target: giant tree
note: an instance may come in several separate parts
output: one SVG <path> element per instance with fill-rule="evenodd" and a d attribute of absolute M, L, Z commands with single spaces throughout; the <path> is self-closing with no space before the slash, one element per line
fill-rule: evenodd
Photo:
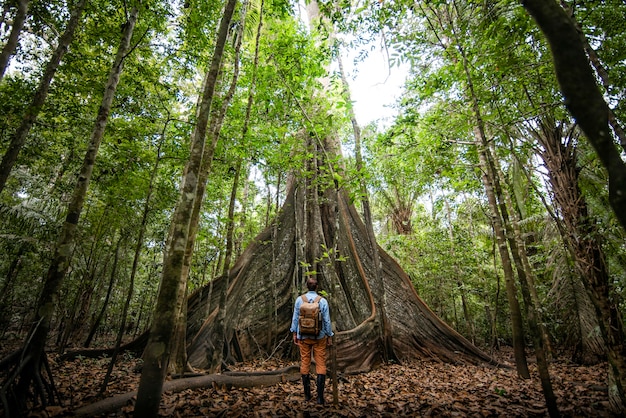
<path fill-rule="evenodd" d="M 277 217 L 246 249 L 225 278 L 215 278 L 212 293 L 199 290 L 189 298 L 189 361 L 194 366 L 203 367 L 210 364 L 210 352 L 221 347 L 210 347 L 214 330 L 223 326 L 227 337 L 223 348 L 229 360 L 246 360 L 263 353 L 291 357 L 295 355 L 293 347 L 287 343 L 293 302 L 302 289 L 305 277 L 315 274 L 329 296 L 337 329 L 337 368 L 348 372 L 367 370 L 386 359 L 383 325 L 379 315 L 383 308 L 387 315 L 393 351 L 399 360 L 432 355 L 445 361 L 490 362 L 488 357 L 433 314 L 417 295 L 407 275 L 390 256 L 378 246 L 372 247 L 366 227 L 352 203 L 340 151 L 337 125 L 332 122 L 342 118 L 328 118 L 329 106 L 321 95 L 315 95 L 315 101 L 297 94 L 292 79 L 282 74 L 286 90 L 294 95 L 295 113 L 300 115 L 301 126 L 289 134 L 301 142 L 291 154 L 301 160 L 292 170 L 287 185 L 286 198 Z M 217 297 L 223 290 L 228 294 L 225 315 L 221 313 Z M 376 288 L 375 283 L 380 268 L 382 288 Z M 376 252 L 381 263 L 376 263 L 372 252 Z M 224 318 L 224 325 L 216 323 L 220 317 Z M 259 276 L 268 278 L 259 282 Z"/>

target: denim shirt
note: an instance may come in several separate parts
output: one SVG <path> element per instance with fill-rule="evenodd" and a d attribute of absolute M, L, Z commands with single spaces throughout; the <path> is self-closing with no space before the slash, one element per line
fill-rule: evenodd
<path fill-rule="evenodd" d="M 321 338 L 334 336 L 333 335 L 327 299 L 323 298 L 319 302 L 320 310 L 322 318 L 322 326 L 320 334 L 316 336 L 310 335 L 304 335 L 305 338 L 321 339 Z M 298 296 L 295 302 L 294 309 L 290 331 L 292 332 L 297 332 L 297 339 L 303 339 L 299 329 L 299 319 L 300 307 L 303 302 L 301 296 Z M 308 291 L 306 294 L 307 301 L 311 302 L 319 295 L 314 291 Z"/>

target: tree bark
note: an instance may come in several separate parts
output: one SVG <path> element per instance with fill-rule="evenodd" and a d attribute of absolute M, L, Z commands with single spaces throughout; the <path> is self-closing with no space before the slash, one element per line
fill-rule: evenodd
<path fill-rule="evenodd" d="M 561 5 L 570 17 L 576 28 L 582 44 L 591 64 L 595 70 L 597 76 L 601 82 L 603 87 L 607 93 L 611 94 L 611 86 L 608 72 L 604 66 L 597 53 L 590 44 L 580 25 L 574 16 L 573 10 L 563 1 L 561 1 Z M 609 106 L 608 111 L 608 121 L 623 150 L 626 152 L 626 135 L 615 114 Z"/>
<path fill-rule="evenodd" d="M 123 237 L 120 233 L 120 237 L 118 240 L 115 251 L 113 263 L 111 270 L 109 283 L 107 289 L 106 295 L 101 308 L 98 315 L 95 320 L 87 337 L 85 341 L 83 346 L 88 349 L 100 325 L 106 311 L 114 285 L 117 274 L 117 270 L 119 259 L 119 253 Z"/>
<path fill-rule="evenodd" d="M 370 243 L 374 266 L 379 267 L 374 270 L 374 280 L 371 282 L 374 287 L 374 294 L 383 299 L 376 304 L 380 307 L 380 312 L 381 326 L 380 331 L 384 349 L 384 358 L 385 362 L 398 360 L 393 350 L 392 333 L 390 327 L 390 323 L 386 313 L 385 302 L 386 294 L 382 281 L 382 268 L 377 249 L 378 245 L 375 236 L 368 193 L 364 178 L 360 174 L 359 181 L 362 207 L 363 211 L 363 220 L 366 226 L 368 239 Z M 357 121 L 353 108 L 349 106 L 348 111 L 353 129 L 353 133 L 355 142 L 355 157 L 357 173 L 362 173 L 363 167 L 361 148 L 361 131 Z M 341 58 L 342 57 L 338 57 L 340 71 L 346 103 L 351 103 L 349 87 Z"/>
<path fill-rule="evenodd" d="M 291 366 L 285 368 L 269 372 L 255 373 L 235 373 L 213 374 L 203 375 L 167 381 L 164 385 L 163 390 L 168 392 L 177 393 L 186 390 L 208 387 L 214 385 L 221 387 L 234 388 L 234 387 L 243 388 L 260 387 L 272 385 L 289 381 L 295 381 L 300 379 L 299 367 L 295 366 Z M 137 395 L 137 392 L 129 392 L 111 397 L 80 408 L 72 412 L 73 416 L 80 417 L 89 417 L 107 415 L 112 413 L 120 409 L 127 404 L 133 397 Z"/>
<path fill-rule="evenodd" d="M 7 68 L 11 56 L 14 53 L 17 46 L 20 34 L 22 30 L 27 13 L 30 0 L 19 0 L 17 3 L 17 9 L 13 19 L 13 22 L 11 26 L 11 31 L 5 45 L 0 53 L 0 81 L 1 81 Z"/>
<path fill-rule="evenodd" d="M 619 309 L 610 297 L 613 291 L 606 261 L 594 222 L 589 216 L 586 200 L 580 189 L 578 182 L 579 172 L 576 151 L 572 137 L 564 144 L 562 130 L 551 120 L 543 119 L 534 135 L 544 149 L 540 154 L 548 170 L 548 176 L 554 195 L 555 200 L 559 207 L 564 226 L 564 240 L 573 253 L 574 262 L 596 310 L 597 319 L 601 329 L 606 331 L 608 327 L 617 327 L 612 331 L 616 336 L 620 333 L 619 322 L 614 322 L 619 316 Z M 609 385 L 614 397 L 616 388 L 619 383 L 614 379 L 619 379 L 619 374 L 609 368 Z M 591 346 L 586 348 L 598 355 L 597 349 Z M 583 335 L 581 337 L 588 346 L 591 341 Z M 605 344 L 609 345 L 606 334 L 603 333 Z M 592 331 L 587 329 L 585 335 Z M 611 353 L 608 360 L 611 361 Z"/>
<path fill-rule="evenodd" d="M 26 140 L 31 128 L 35 122 L 44 104 L 47 97 L 50 85 L 58 67 L 70 44 L 74 36 L 75 31 L 80 21 L 87 0 L 80 0 L 72 12 L 64 33 L 59 40 L 59 43 L 45 69 L 37 90 L 23 117 L 20 125 L 11 137 L 9 145 L 0 163 L 0 194 L 4 188 L 13 166 Z"/>
<path fill-rule="evenodd" d="M 135 415 L 150 417 L 157 415 L 164 381 L 168 368 L 170 357 L 173 334 L 176 328 L 177 308 L 184 278 L 182 274 L 186 249 L 189 236 L 190 221 L 196 194 L 199 172 L 201 166 L 210 109 L 221 64 L 229 28 L 237 1 L 229 0 L 226 4 L 218 32 L 214 53 L 205 81 L 192 140 L 192 147 L 189 160 L 185 168 L 181 186 L 181 194 L 172 219 L 164 256 L 163 271 L 148 344 L 144 353 L 144 367 L 140 380 L 135 409 Z"/>
<path fill-rule="evenodd" d="M 306 195 L 303 181 L 291 178 L 287 196 L 277 219 L 251 243 L 235 263 L 227 278 L 221 277 L 212 281 L 213 291 L 211 300 L 207 300 L 205 290 L 200 289 L 190 296 L 188 329 L 189 361 L 195 367 L 202 368 L 209 364 L 210 340 L 217 324 L 218 308 L 212 309 L 206 316 L 204 306 L 219 306 L 218 298 L 225 287 L 228 292 L 224 315 L 224 334 L 228 336 L 226 350 L 236 361 L 245 361 L 260 355 L 269 356 L 264 347 L 272 347 L 272 356 L 295 359 L 297 353 L 290 344 L 271 344 L 288 337 L 294 300 L 300 292 L 305 271 L 301 264 L 311 261 L 300 244 L 301 240 L 323 243 L 327 249 L 333 249 L 337 256 L 333 262 L 319 261 L 316 272 L 321 288 L 328 291 L 332 300 L 333 321 L 337 330 L 337 369 L 346 372 L 369 370 L 384 360 L 384 347 L 376 327 L 376 303 L 386 303 L 395 352 L 399 360 L 424 357 L 438 358 L 443 361 L 480 363 L 493 361 L 433 314 L 418 296 L 408 277 L 391 257 L 378 247 L 387 298 L 373 297 L 370 284 L 375 267 L 365 226 L 350 201 L 347 192 L 319 184 Z M 313 165 L 323 172 L 327 170 L 321 161 Z M 321 197 L 315 205 L 312 199 L 316 194 Z M 315 216 L 318 227 L 310 228 Z M 323 153 L 318 151 L 315 155 L 322 159 Z M 316 238 L 309 237 L 315 233 L 322 234 Z M 259 281 L 258 277 L 267 277 L 271 279 Z"/>
<path fill-rule="evenodd" d="M 477 145 L 479 148 L 479 157 L 481 161 L 482 180 L 491 210 L 492 224 L 496 238 L 497 245 L 505 278 L 505 286 L 511 319 L 511 329 L 513 342 L 514 354 L 517 371 L 519 376 L 526 379 L 530 378 L 530 374 L 525 353 L 525 345 L 521 310 L 517 296 L 517 292 L 512 264 L 507 245 L 506 237 L 499 212 L 497 202 L 493 188 L 492 182 L 487 173 L 488 171 L 486 159 L 482 150 L 482 146 L 477 137 Z"/>

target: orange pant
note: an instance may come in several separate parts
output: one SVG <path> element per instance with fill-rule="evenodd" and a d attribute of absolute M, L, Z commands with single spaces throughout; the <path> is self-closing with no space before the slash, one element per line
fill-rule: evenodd
<path fill-rule="evenodd" d="M 306 375 L 310 373 L 311 357 L 311 353 L 312 351 L 315 362 L 316 372 L 319 375 L 326 375 L 326 350 L 327 342 L 325 337 L 321 339 L 305 339 L 300 341 L 300 346 L 301 362 L 300 371 L 302 375 Z"/>

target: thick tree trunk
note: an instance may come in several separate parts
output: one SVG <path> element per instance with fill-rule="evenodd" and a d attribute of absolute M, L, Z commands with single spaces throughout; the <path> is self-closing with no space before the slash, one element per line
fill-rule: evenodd
<path fill-rule="evenodd" d="M 207 73 L 192 140 L 192 148 L 182 181 L 180 198 L 172 218 L 163 264 L 163 271 L 148 344 L 144 353 L 144 366 L 140 380 L 135 411 L 138 416 L 152 417 L 157 415 L 164 381 L 168 368 L 172 345 L 172 339 L 176 326 L 176 322 L 179 312 L 178 305 L 181 289 L 187 283 L 181 283 L 187 277 L 183 277 L 184 260 L 189 236 L 190 221 L 195 200 L 199 173 L 202 161 L 209 115 L 218 75 L 221 64 L 229 28 L 237 1 L 229 0 L 226 4 L 218 32 L 215 48 L 211 64 Z"/>
<path fill-rule="evenodd" d="M 7 40 L 0 54 L 0 81 L 2 80 L 9 62 L 10 57 L 15 52 L 27 13 L 30 0 L 19 0 L 17 3 L 17 7 L 11 27 L 11 31 Z"/>
<path fill-rule="evenodd" d="M 96 118 L 95 126 L 90 139 L 81 170 L 70 202 L 68 206 L 68 212 L 57 242 L 53 259 L 47 274 L 37 306 L 34 323 L 24 345 L 23 365 L 15 392 L 24 397 L 30 392 L 29 388 L 32 382 L 37 382 L 42 363 L 45 355 L 44 351 L 55 306 L 55 300 L 70 263 L 71 249 L 73 244 L 78 222 L 83 206 L 98 150 L 104 133 L 114 96 L 123 67 L 124 59 L 130 49 L 130 42 L 137 18 L 138 12 L 137 8 L 133 8 L 125 25 L 121 41 L 106 84 L 103 99 Z M 18 400 L 18 404 L 23 405 L 24 398 Z"/>
<path fill-rule="evenodd" d="M 541 156 L 548 170 L 548 177 L 563 220 L 566 243 L 573 253 L 574 262 L 596 310 L 597 319 L 604 331 L 609 327 L 616 327 L 611 332 L 620 333 L 619 309 L 611 300 L 611 280 L 601 245 L 597 238 L 599 234 L 595 227 L 595 222 L 589 217 L 586 200 L 578 185 L 579 170 L 574 139 L 570 138 L 563 143 L 564 137 L 561 127 L 557 126 L 553 120 L 543 119 L 535 136 L 543 148 Z M 599 355 L 598 349 L 588 335 L 592 330 L 586 329 L 581 337 L 586 347 L 592 354 Z M 619 378 L 619 374 L 610 370 L 610 387 L 615 389 L 619 383 L 614 380 Z"/>
<path fill-rule="evenodd" d="M 80 0 L 72 12 L 65 31 L 59 40 L 59 43 L 50 60 L 47 64 L 37 90 L 34 95 L 32 101 L 26 110 L 21 123 L 12 137 L 0 164 L 0 194 L 4 188 L 7 180 L 21 150 L 26 141 L 27 137 L 41 110 L 47 97 L 50 85 L 58 67 L 70 44 L 74 36 L 74 33 L 80 21 L 86 0 Z"/>
<path fill-rule="evenodd" d="M 188 329 L 189 361 L 196 367 L 202 368 L 210 364 L 211 337 L 216 327 L 223 326 L 227 337 L 226 352 L 240 362 L 260 355 L 296 359 L 298 353 L 291 344 L 274 344 L 288 337 L 294 300 L 302 290 L 302 281 L 305 275 L 304 264 L 317 265 L 309 272 L 317 274 L 320 287 L 327 291 L 332 302 L 333 321 L 337 331 L 337 369 L 345 372 L 369 370 L 385 358 L 384 343 L 376 322 L 378 303 L 385 303 L 393 342 L 393 349 L 399 360 L 421 357 L 432 357 L 447 361 L 488 362 L 493 361 L 433 314 L 418 296 L 405 272 L 380 247 L 376 248 L 382 269 L 382 284 L 388 297 L 374 297 L 371 282 L 377 270 L 366 228 L 344 190 L 309 188 L 308 193 L 302 182 L 291 179 L 286 199 L 276 221 L 258 236 L 235 263 L 228 276 L 214 279 L 212 299 L 206 299 L 206 290 L 201 289 L 190 296 Z M 316 262 L 311 242 L 317 242 L 336 255 L 335 259 L 325 258 Z M 217 323 L 219 308 L 218 298 L 223 290 L 228 291 L 223 325 Z M 300 246 L 300 240 L 309 241 L 310 257 Z M 312 166 L 322 166 L 323 152 L 317 152 L 319 160 Z M 207 316 L 204 309 L 209 302 L 213 308 Z M 313 204 L 315 195 L 320 196 L 317 204 Z M 264 351 L 271 346 L 272 352 Z"/>

